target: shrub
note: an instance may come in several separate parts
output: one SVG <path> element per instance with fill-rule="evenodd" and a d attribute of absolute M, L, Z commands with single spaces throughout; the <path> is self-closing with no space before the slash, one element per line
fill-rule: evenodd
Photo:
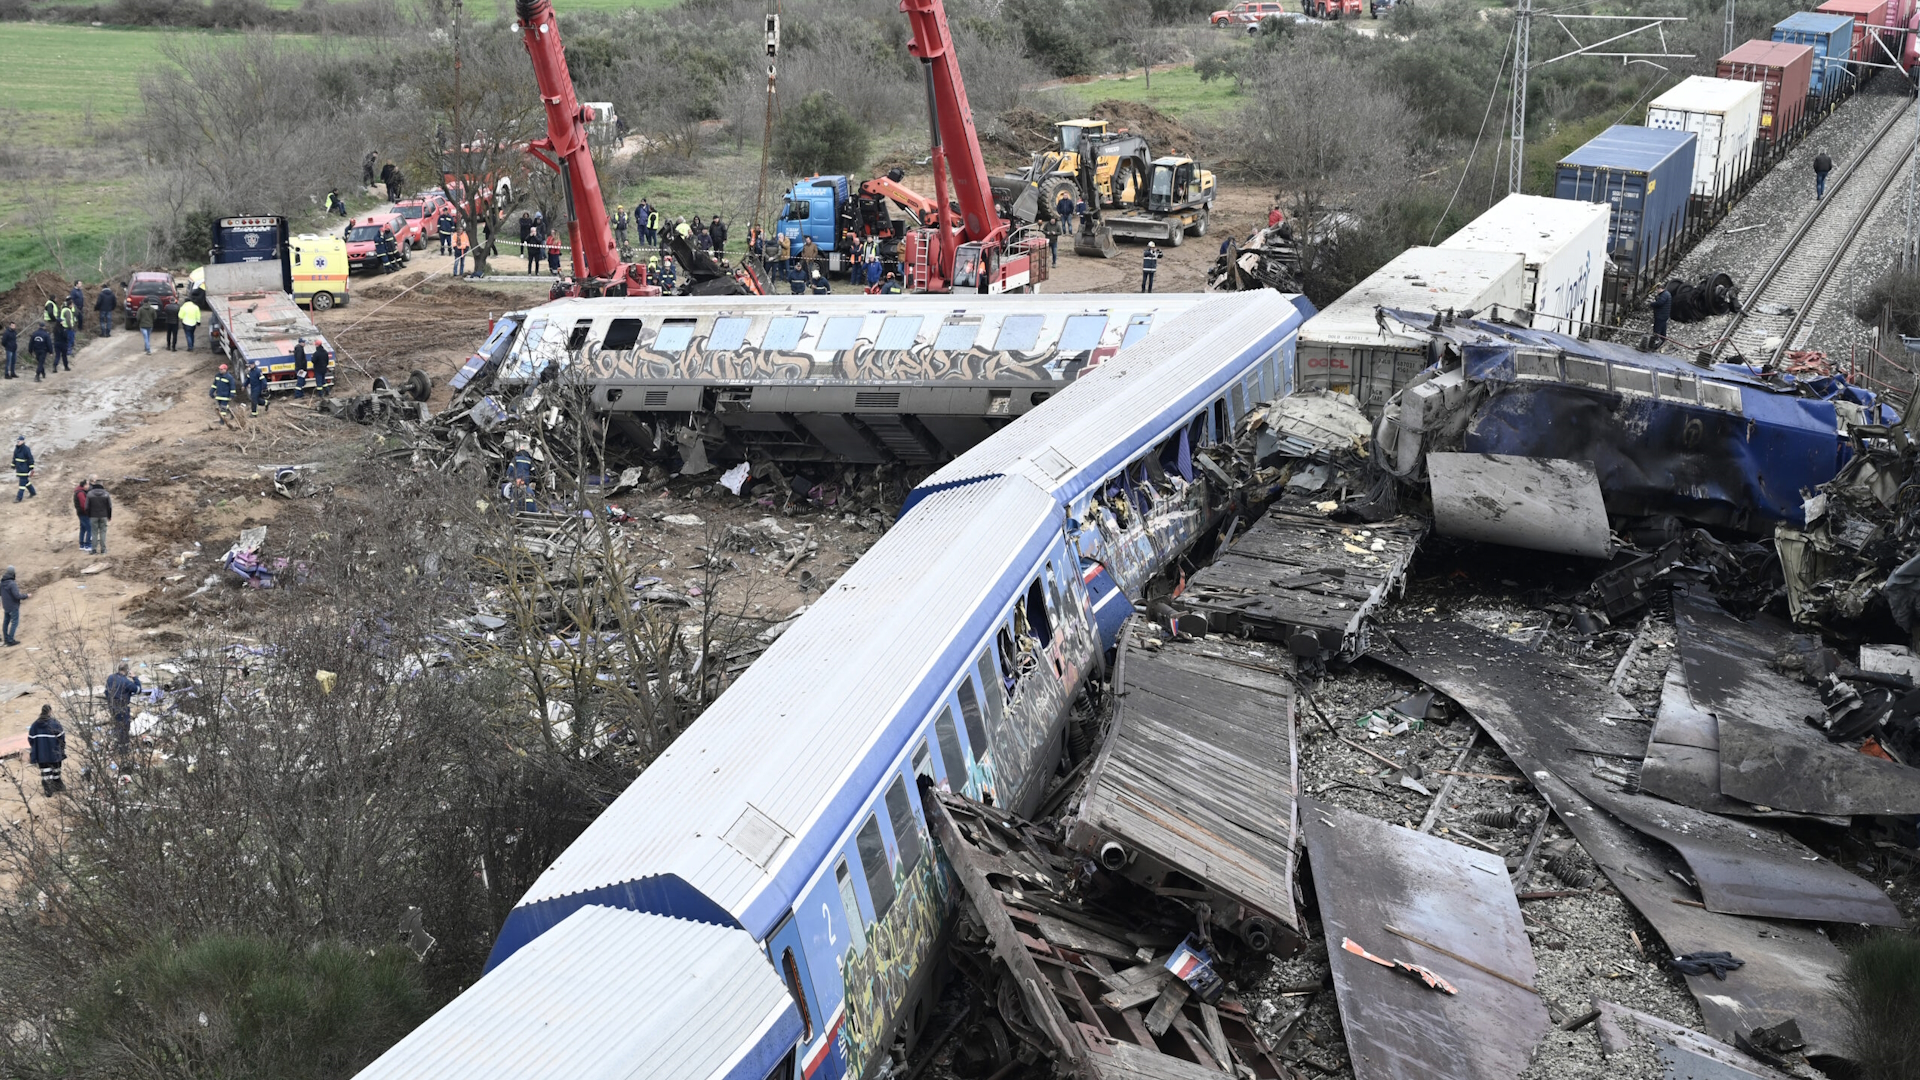
<path fill-rule="evenodd" d="M 82 1076 L 165 1075 L 244 1076 L 261 1080 L 302 1080 L 349 1075 L 369 1062 L 433 1011 L 412 954 L 397 947 L 369 950 L 332 942 L 301 949 L 246 935 L 211 935 L 183 944 L 162 936 L 125 961 L 101 969 L 60 1031 L 57 1071 Z"/>
<path fill-rule="evenodd" d="M 1860 1080 L 1906 1080 L 1920 1074 L 1920 940 L 1909 934 L 1884 933 L 1863 941 L 1848 958 L 1842 978 L 1842 991 L 1851 1023 L 1851 1059 L 1858 1067 Z"/>
<path fill-rule="evenodd" d="M 1857 299 L 1853 312 L 1862 322 L 1875 325 L 1879 323 L 1884 308 L 1891 307 L 1893 326 L 1898 333 L 1910 336 L 1920 335 L 1920 273 L 1901 269 L 1896 266 L 1887 270 L 1868 290 Z"/>
<path fill-rule="evenodd" d="M 833 95 L 825 91 L 816 91 L 782 112 L 776 121 L 774 155 L 776 165 L 788 174 L 802 176 L 820 173 L 856 173 L 866 160 L 869 147 L 869 133 Z"/>

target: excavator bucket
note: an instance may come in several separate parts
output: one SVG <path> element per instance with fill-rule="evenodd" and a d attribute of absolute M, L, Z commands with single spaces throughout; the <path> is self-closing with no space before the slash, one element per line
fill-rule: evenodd
<path fill-rule="evenodd" d="M 1078 256 L 1108 259 L 1118 256 L 1118 246 L 1110 229 L 1104 226 L 1089 230 L 1083 230 L 1075 234 L 1074 243 L 1074 251 Z"/>
<path fill-rule="evenodd" d="M 1025 184 L 1010 206 L 1011 215 L 1015 221 L 1023 224 L 1033 222 L 1038 217 L 1039 203 L 1038 184 Z"/>

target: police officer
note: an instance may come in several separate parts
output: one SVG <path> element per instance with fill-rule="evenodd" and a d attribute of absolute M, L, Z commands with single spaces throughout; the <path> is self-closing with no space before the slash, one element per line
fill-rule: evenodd
<path fill-rule="evenodd" d="M 218 420 L 222 427 L 229 426 L 229 421 L 232 417 L 231 404 L 235 389 L 235 382 L 226 364 L 221 364 L 210 388 L 209 395 L 215 402 Z"/>
<path fill-rule="evenodd" d="M 38 497 L 32 481 L 35 466 L 35 457 L 23 436 L 17 436 L 12 458 L 18 486 L 16 494 L 16 504 L 25 498 Z"/>
<path fill-rule="evenodd" d="M 1159 251 L 1155 242 L 1149 241 L 1146 249 L 1143 253 L 1141 266 L 1142 274 L 1140 292 L 1145 293 L 1152 293 L 1159 259 Z"/>

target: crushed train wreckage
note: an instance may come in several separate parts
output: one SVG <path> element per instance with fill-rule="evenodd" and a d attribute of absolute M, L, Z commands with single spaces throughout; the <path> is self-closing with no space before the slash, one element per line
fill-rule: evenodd
<path fill-rule="evenodd" d="M 1920 659 L 1889 643 L 1920 627 L 1920 440 L 1883 400 L 1841 379 L 1681 360 L 1490 320 L 1381 309 L 1382 333 L 1425 339 L 1428 364 L 1410 378 L 1358 369 L 1353 383 L 1309 387 L 1248 411 L 1228 445 L 1186 447 L 1094 501 L 1126 525 L 1144 497 L 1200 520 L 1185 487 L 1204 476 L 1209 506 L 1189 556 L 1142 589 L 1136 615 L 1112 637 L 1096 739 L 1074 746 L 1031 820 L 945 792 L 926 800 L 930 830 L 950 866 L 951 946 L 967 999 L 956 1018 L 898 1066 L 974 1079 L 1051 1073 L 1079 1080 L 1517 1075 L 1550 1034 L 1590 1022 L 1603 1052 L 1650 1038 L 1667 1062 L 1712 1062 L 1731 1075 L 1775 1076 L 1849 1054 L 1847 1019 L 1832 991 L 1844 957 L 1822 924 L 1904 926 L 1903 907 L 1833 850 L 1859 841 L 1920 867 Z M 1603 892 L 1644 917 L 1645 950 L 1684 978 L 1698 1017 L 1679 1024 L 1596 997 L 1582 1019 L 1548 996 L 1523 901 Z M 560 405 L 565 383 L 466 383 L 450 408 L 431 418 L 398 401 L 355 418 L 388 426 L 423 467 L 501 471 L 529 431 L 560 447 L 580 418 Z M 1407 608 L 1405 597 L 1423 548 L 1491 561 L 1544 558 L 1577 583 L 1540 602 L 1531 634 Z M 782 499 L 868 484 L 827 452 L 796 461 L 693 431 L 638 443 L 639 463 L 594 479 L 601 496 L 659 490 L 673 470 L 700 475 L 744 458 L 757 491 Z M 1426 835 L 1460 778 L 1533 789 L 1551 814 L 1492 816 L 1534 830 L 1523 855 L 1466 830 Z M 1436 796 L 1418 768 L 1373 746 L 1443 716 L 1498 749 L 1518 775 L 1452 771 Z M 1390 768 L 1360 780 L 1429 806 L 1423 827 L 1360 813 L 1303 784 L 1303 759 L 1348 747 Z M 1413 697 L 1335 723 L 1312 694 L 1363 668 L 1418 681 Z M 1655 630 L 1674 639 L 1636 703 L 1593 669 L 1618 649 L 1623 672 Z M 1600 870 L 1591 881 L 1553 854 L 1565 890 L 1526 891 L 1550 821 Z M 1313 964 L 1313 979 L 1263 1000 L 1257 974 L 1281 958 Z M 532 516 L 523 542 L 565 544 L 578 523 Z M 1351 392 L 1373 377 L 1400 379 L 1373 416 Z M 806 537 L 766 535 L 736 543 L 805 556 Z M 1314 1003 L 1337 1016 L 1338 1038 L 1305 1025 Z M 1303 733 L 1298 704 L 1327 730 Z"/>

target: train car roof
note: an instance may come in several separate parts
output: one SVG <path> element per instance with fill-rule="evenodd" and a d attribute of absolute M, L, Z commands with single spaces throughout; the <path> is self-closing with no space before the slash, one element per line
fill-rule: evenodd
<path fill-rule="evenodd" d="M 1091 371 L 991 439 L 950 462 L 921 483 L 906 505 L 911 510 L 931 493 L 1002 474 L 1024 475 L 1068 503 L 1143 449 L 1142 443 L 1179 422 L 1219 391 L 1207 389 L 1209 375 L 1243 364 L 1248 352 L 1265 354 L 1296 334 L 1305 320 L 1290 296 L 1269 290 L 1221 294 L 1173 319 Z"/>
<path fill-rule="evenodd" d="M 745 931 L 648 913 L 589 905 L 490 972 L 356 1075 L 361 1080 L 628 1080 L 762 1080 L 802 1033 L 796 1006 L 763 951 Z"/>
<path fill-rule="evenodd" d="M 757 939 L 766 936 L 849 828 L 856 814 L 991 627 L 1063 526 L 1061 513 L 1047 493 L 1022 480 L 1006 479 L 944 493 L 895 526 L 562 853 L 520 901 L 501 932 L 490 963 L 496 963 L 585 904 L 604 904 L 744 927 Z"/>
<path fill-rule="evenodd" d="M 552 361 L 564 370 L 583 358 L 591 360 L 584 376 L 598 382 L 641 381 L 654 384 L 684 380 L 745 383 L 811 381 L 935 381 L 959 377 L 1047 386 L 1071 377 L 1075 368 L 1133 342 L 1156 325 L 1209 299 L 1206 293 L 958 296 L 846 294 L 823 296 L 562 299 L 528 310 L 523 316 L 524 331 L 499 375 L 508 384 L 530 380 Z M 589 328 L 576 342 L 576 329 L 583 321 Z"/>

